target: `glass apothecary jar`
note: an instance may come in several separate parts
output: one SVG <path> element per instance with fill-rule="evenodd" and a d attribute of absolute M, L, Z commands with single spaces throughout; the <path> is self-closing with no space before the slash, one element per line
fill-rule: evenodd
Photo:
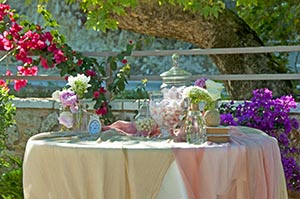
<path fill-rule="evenodd" d="M 150 137 L 155 135 L 153 134 L 156 134 L 157 125 L 154 119 L 151 117 L 149 109 L 149 102 L 147 101 L 142 101 L 141 103 L 140 101 L 140 106 L 138 112 L 138 113 L 134 119 L 135 119 L 135 124 L 137 131 L 137 136 L 146 137 Z"/>

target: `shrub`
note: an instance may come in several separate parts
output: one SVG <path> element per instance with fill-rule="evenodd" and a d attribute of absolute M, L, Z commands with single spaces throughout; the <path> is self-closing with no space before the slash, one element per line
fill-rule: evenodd
<path fill-rule="evenodd" d="M 16 110 L 15 106 L 12 104 L 11 100 L 13 96 L 9 94 L 9 90 L 6 86 L 2 84 L 0 88 L 0 170 L 4 172 L 0 175 L 0 197 L 7 199 L 23 199 L 22 182 L 22 161 L 18 157 L 4 153 L 4 151 L 6 148 L 6 142 L 7 134 L 6 129 L 15 123 L 14 117 Z"/>

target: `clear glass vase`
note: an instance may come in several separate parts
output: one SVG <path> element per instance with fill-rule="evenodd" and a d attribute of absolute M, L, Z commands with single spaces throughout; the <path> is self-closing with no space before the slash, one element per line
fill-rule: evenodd
<path fill-rule="evenodd" d="M 197 144 L 201 144 L 207 141 L 206 131 L 205 130 L 203 117 L 202 113 L 199 109 L 199 105 L 197 104 L 191 104 L 187 113 L 184 123 L 184 132 L 186 136 L 186 141 L 189 143 Z"/>
<path fill-rule="evenodd" d="M 72 131 L 75 132 L 86 132 L 89 130 L 87 129 L 88 123 L 88 119 L 87 106 L 84 102 L 80 100 L 78 103 L 78 110 L 74 113 L 73 114 L 73 122 Z"/>

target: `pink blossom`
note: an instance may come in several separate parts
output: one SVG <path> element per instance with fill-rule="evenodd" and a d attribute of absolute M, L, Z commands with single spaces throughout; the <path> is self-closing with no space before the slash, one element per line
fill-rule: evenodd
<path fill-rule="evenodd" d="M 53 40 L 53 37 L 50 32 L 47 32 L 41 36 L 45 39 L 43 40 L 48 40 L 51 44 Z M 48 50 L 49 50 L 49 49 L 48 48 Z"/>
<path fill-rule="evenodd" d="M 100 96 L 100 92 L 99 91 L 95 91 L 93 94 L 94 99 L 95 98 L 98 98 Z"/>
<path fill-rule="evenodd" d="M 99 91 L 101 94 L 105 94 L 106 93 L 106 89 L 104 87 L 100 87 Z"/>
<path fill-rule="evenodd" d="M 38 67 L 36 66 L 30 67 L 18 66 L 17 69 L 20 74 L 24 76 L 36 76 L 38 72 Z"/>
<path fill-rule="evenodd" d="M 80 66 L 81 66 L 83 62 L 84 61 L 80 59 L 77 61 L 77 65 Z"/>
<path fill-rule="evenodd" d="M 0 80 L 0 85 L 1 89 L 2 87 L 6 89 L 6 90 L 10 90 L 9 89 L 5 80 L 1 79 Z"/>
<path fill-rule="evenodd" d="M 40 60 L 40 62 L 43 67 L 43 68 L 48 69 L 49 69 L 48 60 L 42 57 L 40 57 L 41 62 Z"/>
<path fill-rule="evenodd" d="M 39 49 L 43 49 L 47 47 L 46 43 L 44 41 L 40 40 L 38 40 L 37 43 L 37 45 Z"/>
<path fill-rule="evenodd" d="M 20 48 L 18 53 L 15 55 L 16 59 L 23 62 L 24 63 L 26 63 L 27 53 L 27 52 L 24 48 Z"/>
<path fill-rule="evenodd" d="M 26 86 L 28 81 L 23 79 L 19 79 L 21 80 L 14 80 L 14 88 L 17 92 L 18 91 L 22 88 Z"/>
<path fill-rule="evenodd" d="M 7 76 L 10 76 L 14 74 L 9 70 L 7 70 L 6 73 Z"/>
<path fill-rule="evenodd" d="M 16 23 L 14 23 L 13 25 L 12 23 L 11 31 L 14 32 L 20 32 L 23 28 L 23 27 Z"/>
<path fill-rule="evenodd" d="M 103 115 L 107 114 L 108 110 L 107 111 L 107 107 L 101 107 L 97 109 L 96 112 L 97 115 Z"/>
<path fill-rule="evenodd" d="M 14 46 L 12 42 L 6 38 L 1 35 L 0 36 L 0 50 L 4 50 L 7 51 L 11 50 Z"/>
<path fill-rule="evenodd" d="M 92 77 L 96 75 L 96 72 L 90 69 L 87 69 L 89 70 L 85 70 L 87 71 L 85 72 L 87 76 L 91 76 Z"/>
<path fill-rule="evenodd" d="M 53 52 L 57 50 L 57 48 L 55 44 L 51 44 L 51 46 L 50 44 L 47 50 L 50 52 Z"/>
<path fill-rule="evenodd" d="M 67 57 L 65 57 L 63 51 L 61 50 L 56 50 L 54 53 L 54 58 L 56 63 L 59 64 L 62 62 L 66 61 L 67 59 Z"/>
<path fill-rule="evenodd" d="M 9 10 L 10 10 L 10 6 L 9 5 L 1 4 L 0 5 L 0 20 L 2 21 L 4 16 L 7 15 Z"/>

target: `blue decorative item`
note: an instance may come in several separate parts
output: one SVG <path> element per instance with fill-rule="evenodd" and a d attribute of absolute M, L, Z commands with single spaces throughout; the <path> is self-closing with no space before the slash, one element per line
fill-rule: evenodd
<path fill-rule="evenodd" d="M 96 115 L 92 115 L 90 118 L 90 120 L 88 126 L 88 132 L 91 134 L 97 134 L 101 132 L 102 125 L 100 121 L 98 116 Z"/>

